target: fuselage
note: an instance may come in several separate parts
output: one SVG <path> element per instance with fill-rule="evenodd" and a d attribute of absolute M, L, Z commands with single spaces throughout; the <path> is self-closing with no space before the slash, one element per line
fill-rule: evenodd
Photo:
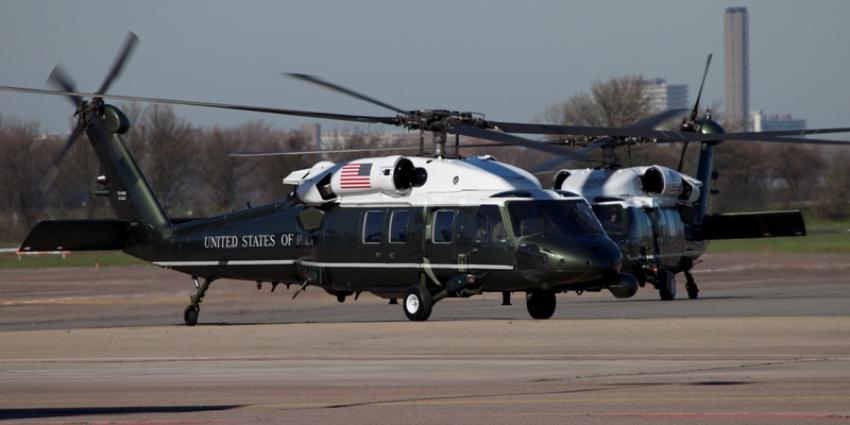
<path fill-rule="evenodd" d="M 581 196 L 541 189 L 536 179 L 524 171 L 488 158 L 445 159 L 412 157 L 412 166 L 426 170 L 428 178 L 421 185 L 400 190 L 390 187 L 375 190 L 338 183 L 345 164 L 320 163 L 313 169 L 299 171 L 298 187 L 286 201 L 211 218 L 175 225 L 172 238 L 163 241 L 162 254 L 152 262 L 196 276 L 317 285 L 336 295 L 368 291 L 387 298 L 400 297 L 409 286 L 423 283 L 429 287 L 479 291 L 566 290 L 599 290 L 616 281 L 623 258 L 616 244 L 606 235 L 587 202 Z M 333 179 L 337 186 L 330 185 L 331 201 L 310 203 L 316 185 Z M 386 158 L 359 160 L 377 174 L 386 173 L 379 166 Z M 314 225 L 305 224 L 311 215 L 316 218 Z"/>

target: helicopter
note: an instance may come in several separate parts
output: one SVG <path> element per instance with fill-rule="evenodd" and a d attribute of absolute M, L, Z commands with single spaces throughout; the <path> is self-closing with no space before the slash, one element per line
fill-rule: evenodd
<path fill-rule="evenodd" d="M 57 89 L 0 86 L 0 90 L 67 97 L 75 107 L 76 125 L 39 186 L 46 191 L 58 172 L 58 164 L 78 138 L 85 132 L 101 166 L 95 195 L 107 198 L 116 219 L 41 221 L 34 226 L 20 246 L 19 251 L 74 250 L 119 250 L 150 263 L 190 275 L 196 290 L 183 312 L 184 324 L 192 326 L 198 323 L 200 306 L 211 283 L 221 278 L 271 283 L 272 292 L 279 284 L 298 285 L 294 298 L 309 286 L 318 286 L 342 302 L 365 291 L 392 301 L 401 297 L 404 315 L 411 321 L 427 321 L 436 302 L 448 297 L 467 297 L 487 292 L 525 292 L 527 311 L 533 319 L 550 319 L 556 308 L 556 292 L 608 289 L 617 298 L 634 296 L 640 283 L 633 275 L 621 272 L 624 257 L 618 245 L 607 235 L 585 198 L 576 192 L 544 189 L 531 173 L 487 156 L 464 157 L 460 153 L 460 135 L 552 153 L 566 158 L 583 156 L 566 152 L 564 148 L 509 134 L 526 132 L 542 125 L 491 121 L 476 113 L 442 110 L 404 110 L 311 75 L 288 75 L 395 111 L 393 116 L 355 115 L 208 102 L 106 94 L 111 84 L 119 76 L 139 38 L 130 33 L 100 88 L 94 92 L 79 92 L 66 72 L 58 65 L 47 80 Z M 397 126 L 420 132 L 419 154 L 362 158 L 338 163 L 320 161 L 308 169 L 292 171 L 282 180 L 296 188 L 279 202 L 207 218 L 187 220 L 168 217 L 122 138 L 131 125 L 125 113 L 105 100 L 153 102 Z M 751 138 L 733 133 L 719 135 L 649 132 L 657 137 L 671 140 L 704 142 L 724 138 Z M 433 149 L 427 153 L 424 143 L 426 131 L 432 134 Z M 454 152 L 445 150 L 449 133 L 455 136 Z M 612 129 L 585 128 L 587 134 Z"/>
<path fill-rule="evenodd" d="M 622 168 L 618 161 L 615 149 L 647 143 L 663 143 L 667 140 L 644 137 L 607 136 L 595 138 L 575 139 L 568 138 L 563 141 L 582 148 L 578 152 L 586 153 L 594 149 L 602 149 L 602 165 L 595 168 L 579 169 L 561 169 L 554 174 L 552 188 L 580 194 L 588 200 L 609 236 L 617 242 L 625 257 L 623 271 L 636 276 L 641 287 L 649 283 L 657 290 L 661 300 L 673 300 L 676 296 L 676 274 L 682 273 L 686 280 L 685 288 L 690 299 L 698 299 L 699 289 L 691 271 L 711 240 L 806 236 L 805 224 L 800 210 L 744 212 L 709 214 L 709 195 L 718 193 L 710 185 L 718 176 L 713 163 L 714 148 L 722 141 L 723 127 L 712 119 L 710 111 L 699 118 L 699 103 L 712 57 L 709 53 L 696 100 L 689 114 L 683 117 L 679 128 L 681 132 L 718 135 L 718 139 L 701 141 L 695 178 L 682 173 L 688 142 L 684 141 L 677 169 L 673 169 L 659 165 L 652 165 Z M 850 146 L 848 141 L 797 139 L 783 142 L 823 144 Z M 774 132 L 770 135 L 802 135 L 824 133 L 823 129 Z M 558 158 L 539 165 L 534 171 L 538 172 L 570 159 Z M 673 110 L 660 116 L 650 117 L 656 123 L 689 110 Z M 733 140 L 740 140 L 741 134 L 762 136 L 768 133 L 739 133 Z M 569 134 L 569 128 L 559 128 L 560 134 Z M 828 129 L 836 134 L 850 129 Z M 768 138 L 765 142 L 781 142 Z"/>

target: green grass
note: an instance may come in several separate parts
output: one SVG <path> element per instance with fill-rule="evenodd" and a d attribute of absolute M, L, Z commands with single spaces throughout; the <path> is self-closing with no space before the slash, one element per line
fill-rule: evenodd
<path fill-rule="evenodd" d="M 23 255 L 19 258 L 16 254 L 4 254 L 0 255 L 0 269 L 40 268 L 49 267 L 94 267 L 98 266 L 103 267 L 142 264 L 146 263 L 142 261 L 118 251 L 93 251 L 91 252 L 76 252 L 70 253 L 64 258 L 60 255 Z"/>
<path fill-rule="evenodd" d="M 775 253 L 813 253 L 836 252 L 850 252 L 850 222 L 831 222 L 807 220 L 807 236 L 801 237 L 790 237 L 712 241 L 709 245 L 708 252 L 719 253 L 760 252 Z"/>

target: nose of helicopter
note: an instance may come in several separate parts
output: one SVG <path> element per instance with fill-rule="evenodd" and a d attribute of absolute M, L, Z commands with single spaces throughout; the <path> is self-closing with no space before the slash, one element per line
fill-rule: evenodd
<path fill-rule="evenodd" d="M 623 256 L 618 246 L 613 241 L 606 237 L 601 238 L 578 238 L 572 242 L 566 251 L 573 260 L 573 267 L 579 269 L 583 268 L 586 272 L 596 274 L 613 273 L 618 273 L 623 265 Z M 553 269 L 558 269 L 557 265 L 553 264 Z M 560 264 L 568 263 L 568 261 L 561 262 L 559 259 Z"/>
<path fill-rule="evenodd" d="M 559 281 L 564 283 L 576 280 L 590 280 L 603 279 L 618 275 L 623 263 L 624 258 L 618 246 L 613 241 L 606 237 L 577 237 L 562 241 L 549 241 L 540 245 L 539 252 L 545 256 L 544 266 L 546 270 L 544 280 L 554 283 Z"/>

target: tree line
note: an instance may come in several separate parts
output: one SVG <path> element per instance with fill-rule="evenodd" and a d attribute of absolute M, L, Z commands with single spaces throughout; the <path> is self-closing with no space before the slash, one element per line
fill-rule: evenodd
<path fill-rule="evenodd" d="M 203 217 L 283 199 L 291 189 L 283 186 L 282 180 L 290 171 L 307 168 L 319 160 L 336 161 L 366 156 L 386 156 L 387 152 L 239 158 L 228 154 L 235 152 L 289 152 L 315 149 L 314 135 L 304 129 L 279 130 L 261 121 L 252 121 L 233 128 L 197 128 L 177 115 L 170 106 L 129 104 L 122 107 L 134 125 L 123 137 L 170 217 Z M 830 219 L 845 219 L 850 208 L 850 170 L 846 166 L 850 157 L 850 150 L 791 144 L 724 142 L 716 151 L 716 168 L 720 176 L 715 184 L 721 195 L 713 197 L 712 208 L 717 211 L 737 211 L 770 208 L 804 208 L 811 214 Z M 42 136 L 37 122 L 0 116 L 0 242 L 19 242 L 35 222 L 45 219 L 110 217 L 111 212 L 105 199 L 92 197 L 99 166 L 85 135 L 68 153 L 51 188 L 43 194 L 38 188 L 39 182 L 64 143 L 65 136 Z M 627 126 L 649 115 L 649 106 L 641 76 L 622 76 L 593 84 L 590 90 L 546 108 L 540 121 L 559 124 L 606 126 Z M 364 129 L 351 128 L 339 130 L 328 148 L 377 148 L 418 145 L 418 133 L 389 136 Z M 619 153 L 623 166 L 655 164 L 676 168 L 682 144 L 636 146 Z M 464 140 L 464 155 L 490 154 L 502 161 L 529 169 L 551 157 L 547 154 L 516 148 L 475 148 L 476 140 Z M 695 172 L 697 149 L 691 147 L 683 171 L 691 175 Z M 537 175 L 544 187 L 551 186 L 552 173 Z M 572 163 L 567 168 L 583 168 L 594 164 Z"/>

